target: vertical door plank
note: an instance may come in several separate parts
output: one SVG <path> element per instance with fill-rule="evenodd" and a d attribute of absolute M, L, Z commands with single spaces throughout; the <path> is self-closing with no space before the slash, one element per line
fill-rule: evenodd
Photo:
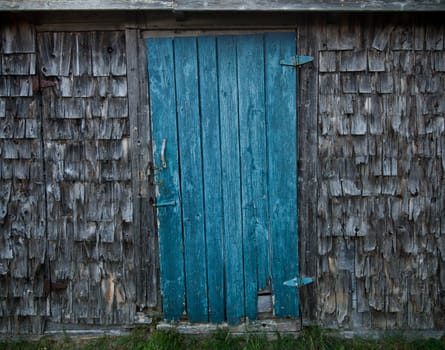
<path fill-rule="evenodd" d="M 179 169 L 176 109 L 173 45 L 172 39 L 167 38 L 161 39 L 147 39 L 147 47 L 151 108 L 153 129 L 155 179 L 158 189 L 156 202 L 163 202 L 176 201 L 176 205 L 172 206 L 159 207 L 158 212 L 160 247 L 160 254 L 161 284 L 163 295 L 163 307 L 164 315 L 167 320 L 178 320 L 182 317 L 185 302 L 184 265 L 182 249 L 183 245 L 181 215 L 181 205 L 179 199 L 180 186 L 179 181 Z M 161 158 L 165 159 L 166 163 L 163 167 Z"/>
<path fill-rule="evenodd" d="M 269 195 L 270 228 L 272 263 L 273 291 L 275 298 L 275 315 L 279 316 L 298 316 L 298 294 L 295 289 L 283 286 L 283 282 L 298 275 L 297 235 L 297 162 L 296 97 L 296 72 L 294 67 L 281 66 L 279 62 L 281 58 L 296 55 L 295 33 L 271 33 L 266 35 L 265 41 L 266 71 L 266 109 L 268 133 Z"/>
<path fill-rule="evenodd" d="M 216 45 L 216 37 L 198 37 L 199 77 L 200 103 L 201 111 L 202 135 L 203 165 L 205 220 L 207 256 L 208 286 L 209 320 L 213 323 L 220 323 L 224 321 L 224 266 L 223 243 L 223 219 L 221 165 L 218 88 Z"/>
<path fill-rule="evenodd" d="M 204 214 L 201 138 L 198 81 L 198 63 L 196 38 L 174 38 L 175 66 L 177 102 L 177 112 L 181 177 L 182 216 L 183 226 L 185 262 L 187 311 L 188 319 L 192 322 L 208 322 L 206 251 L 204 225 Z"/>
<path fill-rule="evenodd" d="M 258 290 L 265 287 L 269 273 L 269 266 L 267 198 L 267 177 L 266 137 L 264 99 L 264 62 L 263 35 L 237 36 L 238 44 L 237 48 L 238 64 L 239 111 L 242 194 L 242 224 L 243 230 L 244 272 L 246 308 L 246 316 L 250 319 L 257 319 L 257 298 Z"/>
<path fill-rule="evenodd" d="M 221 160 L 223 187 L 224 235 L 226 294 L 226 317 L 229 324 L 239 324 L 244 314 L 244 288 L 243 265 L 243 253 L 242 249 L 243 241 L 241 218 L 240 158 L 239 149 L 238 93 L 236 83 L 237 79 L 236 58 L 236 39 L 232 36 L 220 36 L 217 41 L 219 88 L 220 110 L 221 144 Z"/>

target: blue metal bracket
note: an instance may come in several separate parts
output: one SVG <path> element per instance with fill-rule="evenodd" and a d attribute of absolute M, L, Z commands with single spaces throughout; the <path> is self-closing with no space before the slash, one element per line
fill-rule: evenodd
<path fill-rule="evenodd" d="M 298 288 L 300 287 L 314 282 L 314 278 L 310 277 L 296 277 L 292 279 L 284 282 L 284 284 L 285 286 Z"/>
<path fill-rule="evenodd" d="M 162 202 L 152 203 L 153 207 L 161 207 L 172 206 L 176 206 L 176 201 L 163 201 L 165 202 L 160 201 Z"/>
<path fill-rule="evenodd" d="M 313 57 L 309 56 L 301 56 L 298 55 L 280 60 L 280 64 L 282 65 L 291 66 L 297 67 L 295 66 L 300 66 L 307 63 L 311 62 L 315 59 Z"/>

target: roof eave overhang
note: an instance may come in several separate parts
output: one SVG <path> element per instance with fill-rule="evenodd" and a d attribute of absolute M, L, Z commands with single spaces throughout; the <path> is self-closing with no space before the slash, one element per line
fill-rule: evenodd
<path fill-rule="evenodd" d="M 373 1 L 333 0 L 316 1 L 312 0 L 277 0 L 273 1 L 268 0 L 169 0 L 53 0 L 0 0 L 0 11 L 18 12 L 39 11 L 144 11 L 157 11 L 161 10 L 170 11 L 213 12 L 227 11 L 242 12 L 430 12 L 445 11 L 445 0 L 420 0 L 391 1 L 377 0 Z"/>

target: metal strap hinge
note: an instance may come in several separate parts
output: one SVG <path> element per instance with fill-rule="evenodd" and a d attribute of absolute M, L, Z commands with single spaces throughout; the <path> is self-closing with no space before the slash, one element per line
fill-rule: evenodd
<path fill-rule="evenodd" d="M 45 88 L 54 87 L 58 86 L 56 81 L 48 80 L 47 80 L 43 78 L 39 78 L 36 74 L 32 79 L 32 85 L 33 93 L 36 93 Z"/>
<path fill-rule="evenodd" d="M 300 287 L 311 283 L 314 282 L 314 278 L 310 277 L 296 277 L 292 279 L 287 281 L 286 281 L 283 283 L 285 286 L 298 288 Z"/>
<path fill-rule="evenodd" d="M 309 56 L 302 56 L 296 55 L 291 57 L 282 59 L 280 60 L 280 64 L 283 65 L 288 66 L 292 66 L 296 67 L 313 61 L 314 59 L 313 57 Z"/>

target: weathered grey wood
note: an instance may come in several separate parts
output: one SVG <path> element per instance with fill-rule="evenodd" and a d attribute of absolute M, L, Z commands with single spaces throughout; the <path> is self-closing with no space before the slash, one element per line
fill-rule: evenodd
<path fill-rule="evenodd" d="M 114 97 L 126 97 L 127 95 L 127 80 L 124 78 L 120 77 L 116 77 L 112 79 L 111 79 L 110 83 L 111 87 L 111 95 Z"/>
<path fill-rule="evenodd" d="M 72 43 L 72 33 L 43 33 L 39 36 L 43 39 L 38 41 L 38 46 L 40 57 L 40 69 L 44 76 L 68 76 L 70 73 Z"/>
<path fill-rule="evenodd" d="M 63 78 L 63 80 L 68 80 L 72 82 L 72 91 L 68 91 L 66 94 L 67 97 L 92 97 L 95 93 L 96 83 L 94 79 L 87 75 L 82 76 L 73 78 L 71 75 L 69 78 Z M 76 62 L 72 62 L 73 67 L 77 65 Z M 86 49 L 82 51 L 87 51 Z"/>
<path fill-rule="evenodd" d="M 244 1 L 236 0 L 224 1 L 214 0 L 210 1 L 192 0 L 184 0 L 168 1 L 156 0 L 134 1 L 130 3 L 122 0 L 115 0 L 109 1 L 105 4 L 98 0 L 89 1 L 85 0 L 77 1 L 73 2 L 68 0 L 60 1 L 42 1 L 44 0 L 30 1 L 6 0 L 2 2 L 0 9 L 12 11 L 29 10 L 89 10 L 93 9 L 108 10 L 155 10 L 162 9 L 167 10 L 171 9 L 195 11 L 210 10 L 236 10 L 240 11 L 257 10 L 285 10 L 302 11 L 306 10 L 319 11 L 426 11 L 443 10 L 444 5 L 443 1 L 423 1 L 420 3 L 412 0 L 402 3 L 394 1 L 381 1 L 373 2 L 353 0 L 341 2 L 332 0 L 327 0 L 319 2 L 308 0 L 296 2 L 289 0 L 282 0 L 271 3 L 265 0 L 256 0 Z"/>
<path fill-rule="evenodd" d="M 344 1 L 342 2 L 331 0 L 315 2 L 316 1 L 306 0 L 297 2 L 289 0 L 276 1 L 272 3 L 266 0 L 253 0 L 247 1 L 235 0 L 225 1 L 213 0 L 209 1 L 193 0 L 175 0 L 175 9 L 200 11 L 208 9 L 213 10 L 289 10 L 297 11 L 299 10 L 334 11 L 407 11 L 411 10 L 422 11 L 438 9 L 444 11 L 444 2 L 430 1 L 419 3 L 412 0 L 401 3 L 393 1 L 377 1 L 372 3 L 365 1 Z"/>
<path fill-rule="evenodd" d="M 88 49 L 89 45 L 90 35 L 87 33 L 80 33 L 78 32 L 73 34 L 72 63 L 72 67 L 71 71 L 74 76 L 80 76 L 84 74 L 88 77 L 91 75 L 92 69 L 91 64 L 91 60 L 92 50 Z"/>
<path fill-rule="evenodd" d="M 355 275 L 365 279 L 351 280 L 351 285 L 357 288 L 357 314 L 352 307 L 352 324 L 365 326 L 406 327 L 415 323 L 424 327 L 432 327 L 432 318 L 425 318 L 425 310 L 429 310 L 430 300 L 420 297 L 425 293 L 408 292 L 401 273 L 402 266 L 411 266 L 412 271 L 425 277 L 429 275 L 428 267 L 436 264 L 433 260 L 416 264 L 414 257 L 420 255 L 425 259 L 428 232 L 421 223 L 428 217 L 425 198 L 418 195 L 423 192 L 432 193 L 422 183 L 420 179 L 431 178 L 432 184 L 437 182 L 436 161 L 432 159 L 438 139 L 425 144 L 426 125 L 423 118 L 411 119 L 420 110 L 422 115 L 443 114 L 441 102 L 430 95 L 431 102 L 427 103 L 422 97 L 430 90 L 438 92 L 437 82 L 434 78 L 434 60 L 425 61 L 432 54 L 424 51 L 425 33 L 440 32 L 441 24 L 432 22 L 424 29 L 425 21 L 412 25 L 394 23 L 386 28 L 383 22 L 376 21 L 375 36 L 370 35 L 367 30 L 360 50 L 366 47 L 368 63 L 362 53 L 359 58 L 353 56 L 353 51 L 343 51 L 340 45 L 333 51 L 320 52 L 320 61 L 323 65 L 320 76 L 320 85 L 319 103 L 322 132 L 333 137 L 319 143 L 323 175 L 330 184 L 326 193 L 323 184 L 318 198 L 320 239 L 319 254 L 328 258 L 321 261 L 320 269 L 334 274 L 340 266 L 337 259 L 332 264 L 329 250 L 341 257 L 343 251 L 338 244 L 331 248 L 323 234 L 336 235 L 344 229 L 346 234 L 355 236 L 357 240 Z M 326 276 L 322 275 L 323 280 L 319 282 L 322 302 L 326 303 L 321 314 L 324 324 L 340 323 L 347 308 L 337 303 L 332 303 L 330 297 L 332 293 L 324 280 Z M 412 81 L 411 74 L 427 73 L 430 84 L 419 84 Z M 350 114 L 352 141 L 348 136 L 345 115 L 339 114 L 338 105 L 341 113 Z M 338 80 L 338 70 L 342 70 L 341 76 L 342 92 L 349 97 L 341 96 L 336 88 Z M 326 58 L 340 56 L 339 67 L 332 63 Z M 343 288 L 343 277 L 336 280 L 340 292 Z M 359 196 L 374 196 L 365 203 Z M 434 133 L 443 129 L 434 129 L 430 123 L 429 133 Z M 442 47 L 440 36 L 435 35 L 437 44 Z M 421 92 L 420 96 L 414 101 L 411 95 Z M 404 200 L 397 204 L 396 196 L 403 196 Z M 415 145 L 408 141 L 411 136 L 416 139 Z M 408 318 L 394 317 L 395 313 L 404 315 Z M 379 255 L 381 250 L 385 256 L 383 262 Z M 416 312 L 412 305 L 422 305 Z M 407 258 L 402 257 L 400 249 L 406 254 Z M 437 50 L 429 41 L 429 48 Z M 334 307 L 337 320 L 333 321 Z M 360 25 L 365 28 L 367 21 Z"/>
<path fill-rule="evenodd" d="M 372 44 L 372 47 L 377 50 L 382 51 L 386 48 L 388 43 L 390 39 L 390 36 L 395 27 L 395 25 L 391 23 L 390 23 L 386 25 L 387 26 L 377 28 L 375 34 Z"/>
<path fill-rule="evenodd" d="M 1 188 L 0 211 L 0 222 L 3 224 L 6 216 L 8 212 L 8 208 L 7 207 L 9 202 L 11 191 L 11 182 L 3 182 Z M 6 246 L 2 246 L 5 247 L 6 249 Z"/>
<path fill-rule="evenodd" d="M 40 24 L 36 25 L 36 30 L 40 32 L 56 32 L 60 31 L 73 32 L 77 32 L 75 35 L 81 40 L 88 32 L 110 30 L 110 31 L 123 30 L 126 28 L 139 28 L 142 30 L 147 30 L 160 32 L 176 30 L 180 28 L 194 31 L 198 34 L 202 34 L 212 30 L 230 29 L 237 30 L 241 28 L 262 30 L 295 27 L 296 19 L 296 14 L 291 12 L 283 13 L 257 13 L 253 15 L 246 16 L 246 14 L 241 12 L 233 13 L 219 13 L 217 17 L 210 18 L 206 12 L 194 13 L 192 17 L 187 16 L 185 21 L 177 21 L 171 11 L 141 12 L 107 12 L 107 16 L 103 16 L 100 12 L 88 11 L 89 12 L 70 11 L 68 12 L 62 12 L 57 16 L 51 16 L 50 12 L 44 12 L 40 13 L 42 20 Z"/>
<path fill-rule="evenodd" d="M 107 76 L 111 75 L 116 76 L 121 76 L 126 74 L 125 49 L 125 37 L 122 31 L 116 31 L 112 32 L 92 32 L 90 42 L 93 51 L 92 60 L 93 76 Z"/>
<path fill-rule="evenodd" d="M 444 64 L 445 58 L 445 54 L 442 50 L 441 52 L 435 52 L 434 55 L 434 70 L 438 72 L 445 72 L 445 62 Z"/>
<path fill-rule="evenodd" d="M 333 51 L 321 51 L 319 54 L 319 71 L 322 72 L 335 72 L 337 69 L 337 52 Z"/>
<path fill-rule="evenodd" d="M 367 68 L 367 53 L 366 49 L 358 49 L 360 50 L 348 51 L 342 51 L 340 54 L 340 71 L 365 71 Z"/>
<path fill-rule="evenodd" d="M 334 17 L 333 15 L 332 19 L 328 18 L 325 25 L 326 35 L 326 40 L 325 44 L 328 50 L 353 50 L 360 46 L 361 41 L 361 32 L 355 30 L 355 23 L 356 19 L 351 19 L 347 21 L 340 19 Z"/>
<path fill-rule="evenodd" d="M 439 26 L 433 27 L 427 26 L 425 31 L 424 38 L 420 38 L 425 40 L 425 49 L 430 50 L 435 50 L 442 51 L 444 42 L 444 30 L 443 26 Z M 421 50 L 424 47 L 420 47 Z M 423 41 L 422 39 L 422 43 L 423 45 Z"/>
<path fill-rule="evenodd" d="M 34 25 L 25 21 L 19 21 L 15 23 L 7 24 L 2 31 L 1 36 L 2 39 L 1 52 L 6 54 L 23 53 L 35 53 L 35 29 Z"/>
<path fill-rule="evenodd" d="M 142 266 L 136 270 L 136 300 L 139 306 L 145 304 L 145 296 L 144 289 L 146 282 L 144 274 L 145 269 L 142 262 L 142 252 L 139 248 L 143 241 L 141 233 L 141 220 L 139 216 L 141 214 L 140 201 L 140 170 L 138 161 L 139 157 L 139 146 L 138 142 L 140 137 L 140 132 L 138 122 L 139 89 L 138 78 L 139 73 L 138 62 L 138 56 L 134 53 L 138 51 L 137 40 L 138 30 L 126 30 L 125 34 L 127 57 L 127 64 L 129 83 L 128 88 L 130 92 L 129 97 L 129 106 L 130 134 L 132 153 L 131 162 L 131 166 L 133 177 L 132 183 L 134 214 L 134 223 L 133 227 L 134 243 L 135 248 L 134 253 L 135 261 Z"/>
<path fill-rule="evenodd" d="M 141 217 L 141 227 L 146 227 L 146 231 L 141 232 L 146 241 L 146 245 L 150 249 L 148 254 L 145 254 L 143 262 L 146 267 L 147 284 L 146 290 L 147 306 L 154 308 L 160 308 L 161 303 L 160 280 L 159 246 L 157 229 L 156 212 L 155 208 L 151 205 L 152 201 L 155 197 L 155 187 L 153 181 L 153 174 L 152 170 L 153 159 L 152 124 L 149 104 L 148 87 L 148 79 L 147 54 L 145 39 L 139 34 L 138 37 L 138 64 L 140 76 L 147 77 L 147 79 L 139 79 L 139 84 L 140 103 L 138 109 L 138 119 L 140 134 L 142 136 L 140 140 L 140 151 L 139 155 L 141 175 L 140 192 L 143 199 L 141 201 L 142 206 Z"/>
<path fill-rule="evenodd" d="M 0 35 L 2 39 L 2 51 L 0 69 L 2 95 L 9 96 L 0 103 L 1 111 L 0 176 L 1 180 L 0 227 L 1 246 L 0 250 L 1 264 L 0 271 L 2 292 L 0 298 L 2 312 L 0 324 L 3 332 L 41 332 L 43 326 L 41 317 L 47 314 L 45 306 L 46 299 L 43 295 L 43 271 L 42 266 L 45 254 L 44 230 L 45 214 L 44 188 L 41 150 L 40 145 L 40 120 L 38 99 L 33 95 L 31 75 L 36 73 L 36 63 L 34 33 L 34 27 L 29 23 L 18 21 L 13 24 L 4 24 Z"/>
<path fill-rule="evenodd" d="M 285 319 L 266 319 L 252 322 L 248 322 L 235 326 L 229 326 L 225 323 L 220 325 L 204 324 L 193 324 L 185 322 L 181 322 L 174 324 L 162 322 L 158 324 L 156 328 L 159 330 L 173 330 L 182 334 L 191 334 L 193 335 L 206 334 L 217 331 L 221 329 L 227 329 L 232 335 L 243 335 L 257 333 L 269 336 L 275 336 L 277 333 L 281 335 L 291 334 L 295 335 L 301 330 L 299 322 L 295 320 Z"/>
<path fill-rule="evenodd" d="M 213 30 L 235 30 L 246 29 L 266 31 L 271 30 L 295 28 L 295 24 L 299 21 L 297 17 L 304 21 L 306 15 L 289 12 L 279 12 L 266 13 L 260 12 L 248 15 L 242 12 L 228 13 L 219 13 L 217 17 L 209 17 L 206 12 L 195 13 L 184 21 L 177 21 L 171 11 L 159 11 L 135 12 L 122 11 L 108 12 L 105 17 L 101 11 L 61 11 L 56 17 L 50 12 L 39 12 L 39 23 L 35 25 L 35 31 L 40 32 L 67 32 L 73 34 L 73 75 L 79 75 L 86 70 L 91 59 L 91 51 L 82 48 L 88 47 L 91 32 L 121 31 L 127 28 L 138 28 L 151 31 L 176 31 L 180 29 L 193 30 L 197 33 L 203 33 Z M 83 59 L 79 59 L 78 55 L 84 55 Z M 30 19 L 32 23 L 32 16 L 30 15 Z"/>
<path fill-rule="evenodd" d="M 377 50 L 369 49 L 368 52 L 368 70 L 371 72 L 381 72 L 385 71 L 385 61 L 386 55 L 383 53 Z"/>
<path fill-rule="evenodd" d="M 299 244 L 300 274 L 304 276 L 318 276 L 317 263 L 310 257 L 317 254 L 318 250 L 317 234 L 318 230 L 317 203 L 310 198 L 318 198 L 318 186 L 317 179 L 319 175 L 317 131 L 318 97 L 318 63 L 316 59 L 314 62 L 305 66 L 298 70 L 298 86 L 297 93 L 298 103 L 297 116 L 298 154 L 299 158 L 298 167 L 299 171 L 298 184 L 298 214 L 299 220 L 298 224 Z M 317 49 L 312 45 L 320 40 L 319 39 L 321 25 L 320 20 L 312 24 L 306 20 L 297 31 L 297 54 L 317 57 Z M 302 317 L 309 321 L 315 320 L 318 314 L 317 309 L 312 306 L 316 304 L 316 284 L 311 284 L 300 289 L 300 300 Z"/>
<path fill-rule="evenodd" d="M 115 118 L 120 119 L 129 117 L 128 116 L 128 102 L 127 98 L 109 98 L 108 101 L 108 115 L 106 115 L 110 118 Z"/>
<path fill-rule="evenodd" d="M 41 73 L 59 78 L 52 80 L 60 83 L 42 91 L 44 101 L 48 101 L 44 109 L 44 140 L 48 183 L 48 212 L 52 219 L 48 223 L 48 254 L 51 258 L 50 277 L 52 282 L 59 282 L 65 287 L 59 288 L 53 283 L 50 287 L 52 320 L 59 323 L 88 322 L 99 322 L 106 324 L 132 322 L 135 313 L 134 298 L 129 292 L 134 290 L 134 269 L 124 269 L 123 266 L 134 266 L 133 251 L 125 248 L 134 246 L 128 227 L 133 219 L 133 213 L 128 131 L 127 125 L 128 111 L 128 102 L 126 98 L 126 81 L 119 77 L 116 84 L 110 74 L 125 75 L 125 48 L 118 45 L 116 50 L 110 48 L 123 33 L 97 33 L 97 41 L 92 33 L 79 34 L 63 33 L 56 35 L 39 34 L 38 39 L 40 48 L 54 48 L 40 51 L 39 63 L 47 69 Z M 104 95 L 106 103 L 98 106 L 93 103 L 100 100 L 101 90 L 97 88 L 100 81 L 107 79 Z M 90 268 L 76 270 L 74 261 L 82 262 L 91 261 Z M 74 52 L 73 59 L 68 59 L 58 52 L 61 47 L 70 52 Z M 105 76 L 100 79 L 94 77 L 93 73 Z M 96 67 L 103 62 L 103 67 Z"/>
<path fill-rule="evenodd" d="M 1 67 L 3 75 L 35 75 L 35 61 L 36 57 L 34 53 L 30 54 L 17 54 L 1 55 Z"/>
<path fill-rule="evenodd" d="M 1 98 L 0 99 L 0 118 L 2 118 L 6 117 L 6 104 L 5 99 Z"/>
<path fill-rule="evenodd" d="M 126 33 L 127 61 L 128 88 L 130 129 L 132 153 L 131 165 L 133 176 L 132 186 L 134 195 L 134 224 L 135 246 L 135 256 L 138 263 L 136 288 L 138 304 L 142 311 L 145 307 L 155 307 L 159 304 L 158 295 L 159 291 L 158 274 L 159 265 L 158 260 L 158 247 L 154 222 L 155 212 L 150 203 L 150 197 L 154 199 L 153 187 L 149 182 L 151 153 L 150 138 L 150 120 L 148 110 L 148 74 L 146 68 L 145 42 L 140 37 L 140 31 L 128 29 Z"/>
<path fill-rule="evenodd" d="M 0 9 L 3 10 L 15 11 L 26 10 L 104 10 L 148 10 L 171 9 L 173 8 L 173 0 L 142 0 L 129 2 L 120 0 L 115 0 L 107 1 L 106 4 L 99 0 L 82 0 L 78 1 L 66 0 L 61 1 L 57 0 L 47 1 L 40 0 L 34 1 L 7 0 L 2 2 Z"/>
<path fill-rule="evenodd" d="M 0 96 L 19 97 L 33 96 L 32 85 L 32 81 L 31 77 L 15 76 L 4 76 L 0 78 Z"/>

